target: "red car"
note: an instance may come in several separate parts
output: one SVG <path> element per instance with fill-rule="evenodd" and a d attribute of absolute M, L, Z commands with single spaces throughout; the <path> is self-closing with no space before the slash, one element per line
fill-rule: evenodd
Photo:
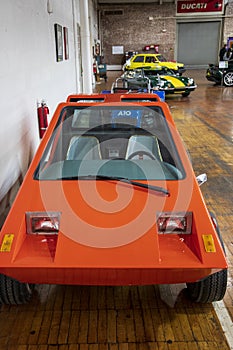
<path fill-rule="evenodd" d="M 227 264 L 222 241 L 215 219 L 208 211 L 188 157 L 173 120 L 168 105 L 153 94 L 116 94 L 71 95 L 66 102 L 59 104 L 26 175 L 24 181 L 1 231 L 0 240 L 0 302 L 8 304 L 19 304 L 27 302 L 30 298 L 35 284 L 118 285 L 136 285 L 178 283 L 187 283 L 187 291 L 192 300 L 199 302 L 209 302 L 222 299 L 226 291 L 227 275 Z"/>

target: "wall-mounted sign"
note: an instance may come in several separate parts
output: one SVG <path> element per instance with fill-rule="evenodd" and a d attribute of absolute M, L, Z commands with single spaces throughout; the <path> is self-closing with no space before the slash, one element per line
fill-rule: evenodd
<path fill-rule="evenodd" d="M 223 68 L 224 69 L 228 68 L 228 61 L 219 61 L 219 68 Z"/>
<path fill-rule="evenodd" d="M 54 24 L 55 33 L 56 51 L 56 58 L 57 62 L 59 62 L 63 60 L 63 37 L 62 26 L 56 23 L 57 24 Z"/>
<path fill-rule="evenodd" d="M 123 54 L 124 52 L 124 46 L 112 46 L 112 54 Z"/>
<path fill-rule="evenodd" d="M 69 50 L 68 35 L 68 29 L 67 27 L 63 27 L 63 31 L 64 45 L 64 56 L 66 60 L 69 59 Z"/>
<path fill-rule="evenodd" d="M 202 14 L 212 13 L 217 14 L 222 14 L 224 9 L 224 0 L 205 0 L 201 1 L 195 0 L 177 0 L 177 14 L 180 15 L 184 15 L 197 14 L 197 13 L 201 15 Z"/>
<path fill-rule="evenodd" d="M 233 49 L 233 37 L 228 37 L 227 42 L 227 47 Z"/>

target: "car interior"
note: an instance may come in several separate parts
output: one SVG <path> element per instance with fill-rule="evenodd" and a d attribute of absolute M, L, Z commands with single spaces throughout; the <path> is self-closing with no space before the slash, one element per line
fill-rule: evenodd
<path fill-rule="evenodd" d="M 144 107 L 127 107 L 128 108 L 110 107 L 104 109 L 98 108 L 78 108 L 70 110 L 66 110 L 60 120 L 54 132 L 50 142 L 44 154 L 35 174 L 35 178 L 43 179 L 50 178 L 72 178 L 75 176 L 81 176 L 98 174 L 124 177 L 138 179 L 181 179 L 184 175 L 183 168 L 164 118 L 159 109 L 152 110 Z"/>

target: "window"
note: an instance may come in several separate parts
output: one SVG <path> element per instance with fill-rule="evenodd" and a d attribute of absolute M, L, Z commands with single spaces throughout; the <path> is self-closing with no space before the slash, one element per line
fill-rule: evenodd
<path fill-rule="evenodd" d="M 144 62 L 144 56 L 136 56 L 134 60 L 133 58 L 133 62 L 141 62 L 139 63 Z"/>
<path fill-rule="evenodd" d="M 48 145 L 36 170 L 34 178 L 38 180 L 68 180 L 90 175 L 113 176 L 143 180 L 178 180 L 184 176 L 184 172 L 167 124 L 161 109 L 157 107 L 149 108 L 141 106 L 126 105 L 124 106 L 93 106 L 88 108 L 68 106 L 64 108 Z"/>

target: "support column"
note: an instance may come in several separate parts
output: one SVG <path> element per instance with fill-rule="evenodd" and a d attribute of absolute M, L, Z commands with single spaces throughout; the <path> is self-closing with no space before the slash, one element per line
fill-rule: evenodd
<path fill-rule="evenodd" d="M 93 92 L 92 86 L 93 74 L 92 59 L 92 55 L 90 37 L 89 19 L 88 6 L 88 0 L 81 0 L 80 3 L 80 16 L 81 38 L 81 46 L 82 64 L 82 68 L 83 88 L 83 92 L 88 94 Z"/>

